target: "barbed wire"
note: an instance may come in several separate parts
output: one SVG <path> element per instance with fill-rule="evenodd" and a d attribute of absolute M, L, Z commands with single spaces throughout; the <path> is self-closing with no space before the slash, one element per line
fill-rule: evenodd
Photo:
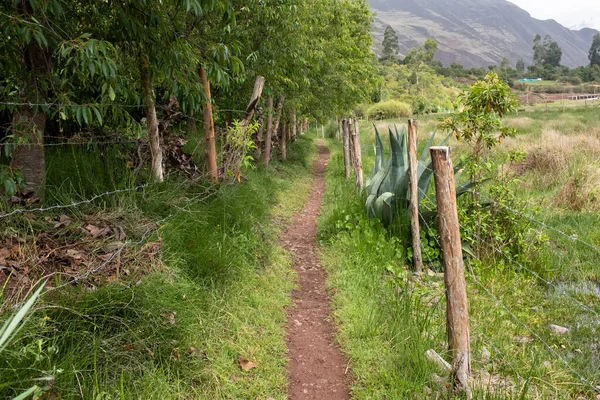
<path fill-rule="evenodd" d="M 475 238 L 480 242 L 490 247 L 492 250 L 501 255 L 509 261 L 513 263 L 523 270 L 527 271 L 543 282 L 547 285 L 553 287 L 555 291 L 561 293 L 575 302 L 581 307 L 586 310 L 594 314 L 595 316 L 600 318 L 600 313 L 599 313 L 568 293 L 565 289 L 561 289 L 550 281 L 544 278 L 537 272 L 527 267 L 507 254 L 497 247 L 488 241 L 475 234 Z"/>
<path fill-rule="evenodd" d="M 0 142 L 0 146 L 6 145 L 19 146 L 40 146 L 44 147 L 67 146 L 72 145 L 76 146 L 79 145 L 83 146 L 104 145 L 114 145 L 127 144 L 138 143 L 138 140 L 121 140 L 117 141 L 88 141 L 68 142 L 46 143 L 34 143 L 24 142 L 20 143 L 14 142 Z"/>
<path fill-rule="evenodd" d="M 9 106 L 43 107 L 50 108 L 64 108 L 87 107 L 94 107 L 98 108 L 109 107 L 134 108 L 142 108 L 146 106 L 143 104 L 134 104 L 112 103 L 88 103 L 84 104 L 51 102 L 0 102 L 0 105 Z M 246 113 L 246 110 L 232 109 L 217 109 L 212 109 L 213 113 L 220 113 L 229 112 L 236 113 Z M 154 107 L 166 111 L 174 111 L 163 105 L 155 104 Z M 176 115 L 183 117 L 200 121 L 201 120 L 180 112 Z"/>
<path fill-rule="evenodd" d="M 45 294 L 51 291 L 57 290 L 67 286 L 72 285 L 98 272 L 108 265 L 121 255 L 124 250 L 128 247 L 142 244 L 150 234 L 161 228 L 162 225 L 173 218 L 183 213 L 192 212 L 189 208 L 207 200 L 216 195 L 224 188 L 233 185 L 233 181 L 221 186 L 216 190 L 210 190 L 213 188 L 208 188 L 196 198 L 186 203 L 183 207 L 175 206 L 176 210 L 165 217 L 153 223 L 157 226 L 155 227 L 148 228 L 144 233 L 139 240 L 133 240 L 125 242 L 118 249 L 114 251 L 108 259 L 94 268 L 85 272 L 84 274 L 74 277 L 55 287 L 47 290 L 43 293 Z M 53 275 L 54 273 L 42 278 L 43 280 L 47 279 Z"/>
<path fill-rule="evenodd" d="M 595 392 L 600 393 L 600 388 L 596 386 L 576 370 L 570 364 L 530 327 L 521 320 L 499 299 L 490 292 L 477 278 L 473 270 L 471 268 L 470 275 L 474 282 L 479 286 L 497 303 L 502 306 L 513 319 L 527 330 L 533 335 L 551 352 L 561 361 L 565 364 L 567 368 L 583 382 L 592 388 Z M 536 275 L 540 279 L 558 289 L 558 288 L 551 283 L 545 280 L 538 274 L 519 263 L 517 263 L 524 269 Z M 574 300 L 582 306 L 592 312 L 597 316 L 600 316 L 596 311 L 588 307 L 565 292 L 566 295 Z M 424 217 L 419 210 L 419 214 L 421 219 L 425 224 L 428 230 L 432 230 Z M 434 239 L 443 253 L 439 240 L 434 235 Z M 513 368 L 519 377 L 518 372 Z M 478 238 L 479 241 L 482 238 Z M 502 251 L 501 253 L 505 255 Z M 429 198 L 430 201 L 433 201 Z"/>
<path fill-rule="evenodd" d="M 493 199 L 489 198 L 486 200 L 498 205 L 514 213 L 540 225 L 548 229 L 558 233 L 574 242 L 578 242 L 600 253 L 600 248 L 586 241 L 582 240 L 576 235 L 572 234 L 570 235 L 563 231 L 557 228 L 553 227 L 542 221 L 537 220 L 531 216 L 520 211 L 510 207 Z"/>
<path fill-rule="evenodd" d="M 472 279 L 478 286 L 484 290 L 491 299 L 495 301 L 497 305 L 501 306 L 511 317 L 515 321 L 536 338 L 558 359 L 576 376 L 584 383 L 592 388 L 596 392 L 600 393 L 600 389 L 598 388 L 591 382 L 581 374 L 566 360 L 555 350 L 538 334 L 512 312 L 508 306 L 507 306 L 478 280 L 473 271 L 472 270 L 470 275 Z"/>
<path fill-rule="evenodd" d="M 147 183 L 135 187 L 110 191 L 95 195 L 92 198 L 80 201 L 74 202 L 64 205 L 58 205 L 46 207 L 30 208 L 18 208 L 8 213 L 0 214 L 0 219 L 6 218 L 16 214 L 22 213 L 37 212 L 44 212 L 54 210 L 72 208 L 91 203 L 100 198 L 115 194 L 137 191 L 137 190 L 149 187 L 154 184 Z"/>

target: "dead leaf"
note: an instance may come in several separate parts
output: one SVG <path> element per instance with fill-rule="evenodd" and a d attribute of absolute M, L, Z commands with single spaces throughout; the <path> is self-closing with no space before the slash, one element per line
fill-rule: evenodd
<path fill-rule="evenodd" d="M 83 254 L 79 251 L 74 249 L 68 249 L 66 252 L 67 255 L 75 260 L 80 260 L 83 258 Z"/>
<path fill-rule="evenodd" d="M 10 257 L 10 250 L 6 248 L 0 248 L 0 265 L 5 265 L 6 263 L 6 259 Z"/>
<path fill-rule="evenodd" d="M 174 348 L 173 350 L 173 354 L 176 361 L 180 361 L 180 352 L 179 348 Z"/>
<path fill-rule="evenodd" d="M 127 237 L 124 230 L 121 226 L 116 226 L 118 227 L 114 228 L 116 237 L 117 240 L 121 241 L 125 239 Z"/>
<path fill-rule="evenodd" d="M 67 227 L 72 224 L 72 219 L 68 216 L 63 214 L 59 217 L 59 221 L 55 223 L 54 228 Z"/>
<path fill-rule="evenodd" d="M 85 228 L 92 237 L 96 238 L 100 237 L 104 237 L 110 234 L 111 233 L 111 229 L 107 227 L 101 228 L 90 224 L 85 227 Z"/>
<path fill-rule="evenodd" d="M 171 325 L 174 325 L 175 323 L 175 317 L 177 313 L 174 311 L 170 312 L 167 312 L 159 314 L 164 318 L 165 318 L 167 322 Z"/>
<path fill-rule="evenodd" d="M 238 361 L 241 368 L 245 371 L 249 371 L 254 368 L 258 366 L 259 365 L 255 363 L 244 358 L 242 355 L 238 354 Z"/>

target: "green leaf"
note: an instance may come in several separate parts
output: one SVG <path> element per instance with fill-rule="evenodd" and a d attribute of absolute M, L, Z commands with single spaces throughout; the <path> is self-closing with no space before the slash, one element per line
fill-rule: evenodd
<path fill-rule="evenodd" d="M 114 101 L 116 96 L 114 90 L 112 86 L 109 86 L 109 97 L 111 101 Z"/>

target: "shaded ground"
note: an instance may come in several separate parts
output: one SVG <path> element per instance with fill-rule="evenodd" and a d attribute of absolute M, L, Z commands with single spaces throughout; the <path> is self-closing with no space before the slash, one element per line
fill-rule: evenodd
<path fill-rule="evenodd" d="M 293 292 L 293 301 L 296 307 L 288 309 L 288 333 L 287 337 L 288 353 L 290 361 L 288 367 L 289 384 L 288 393 L 290 399 L 322 399 L 333 400 L 349 398 L 349 386 L 348 363 L 335 343 L 335 327 L 330 318 L 330 300 L 326 286 L 326 275 L 319 263 L 316 245 L 316 218 L 321 208 L 325 185 L 324 174 L 330 151 L 325 147 L 319 144 L 319 157 L 314 165 L 315 179 L 311 196 L 303 211 L 294 217 L 284 236 L 283 243 L 285 248 L 294 254 L 296 261 L 294 268 L 298 274 L 299 288 Z"/>

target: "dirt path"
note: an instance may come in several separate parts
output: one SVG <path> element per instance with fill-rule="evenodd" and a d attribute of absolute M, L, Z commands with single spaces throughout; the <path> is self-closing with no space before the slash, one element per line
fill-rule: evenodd
<path fill-rule="evenodd" d="M 319 145 L 319 159 L 314 163 L 315 179 L 311 196 L 303 211 L 294 217 L 284 236 L 283 243 L 285 248 L 294 253 L 296 262 L 294 268 L 298 273 L 299 288 L 293 292 L 294 307 L 288 310 L 288 325 L 287 344 L 290 361 L 288 367 L 289 384 L 288 393 L 289 399 L 307 399 L 328 400 L 349 399 L 349 378 L 347 374 L 347 362 L 335 344 L 335 326 L 329 318 L 330 310 L 330 300 L 326 286 L 326 275 L 319 263 L 316 245 L 316 218 L 320 210 L 325 189 L 325 180 L 324 175 L 329 154 L 327 147 Z"/>

